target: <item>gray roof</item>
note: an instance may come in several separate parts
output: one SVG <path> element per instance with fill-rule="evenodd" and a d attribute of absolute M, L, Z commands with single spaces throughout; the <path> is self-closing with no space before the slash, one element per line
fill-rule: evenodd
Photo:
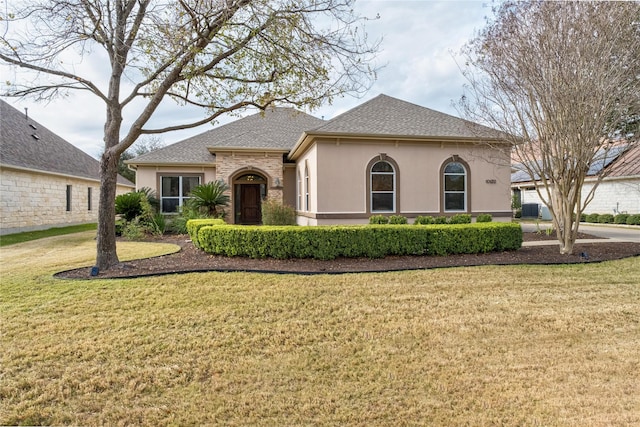
<path fill-rule="evenodd" d="M 621 177 L 638 175 L 640 171 L 640 145 L 634 144 L 635 145 L 620 144 L 620 145 L 601 148 L 597 151 L 588 171 L 587 172 L 587 177 L 600 175 L 606 169 L 605 173 L 609 176 L 616 176 Z M 512 164 L 511 183 L 527 183 L 540 180 L 540 175 L 536 173 L 533 177 L 528 173 L 524 164 L 515 162 Z M 535 169 L 539 170 L 542 166 L 538 165 Z"/>
<path fill-rule="evenodd" d="M 215 155 L 211 153 L 221 148 L 252 149 L 274 149 L 286 152 L 293 148 L 303 134 L 330 134 L 435 138 L 500 138 L 501 134 L 495 130 L 440 112 L 384 95 L 380 95 L 344 113 L 329 121 L 325 121 L 290 108 L 276 107 L 212 129 L 208 131 L 132 159 L 126 162 L 132 164 L 212 164 L 215 160 Z"/>
<path fill-rule="evenodd" d="M 99 171 L 99 162 L 94 158 L 76 147 L 31 118 L 0 99 L 0 163 L 4 166 L 11 166 L 92 179 L 100 180 Z M 122 184 L 134 185 L 119 175 L 118 182 Z"/>
<path fill-rule="evenodd" d="M 215 157 L 208 149 L 224 148 L 251 149 L 253 148 L 288 151 L 293 147 L 302 133 L 306 130 L 316 127 L 325 121 L 291 108 L 274 107 L 227 124 L 217 127 L 205 132 L 140 156 L 127 162 L 133 164 L 151 164 L 162 163 L 185 164 L 207 164 L 215 161 Z"/>
<path fill-rule="evenodd" d="M 432 137 L 455 138 L 500 138 L 501 134 L 496 130 L 447 114 L 381 94 L 374 98 L 338 116 L 308 133 L 315 134 L 350 134 L 376 136 L 401 136 L 434 138 Z"/>

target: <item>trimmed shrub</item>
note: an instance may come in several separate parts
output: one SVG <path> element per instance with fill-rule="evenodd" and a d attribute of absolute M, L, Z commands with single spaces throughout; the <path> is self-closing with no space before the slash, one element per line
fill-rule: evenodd
<path fill-rule="evenodd" d="M 626 223 L 628 225 L 640 225 L 640 214 L 631 214 L 633 215 L 629 215 L 629 216 Z"/>
<path fill-rule="evenodd" d="M 447 224 L 448 222 L 448 218 L 445 216 L 439 216 L 434 219 L 434 224 Z"/>
<path fill-rule="evenodd" d="M 369 218 L 369 224 L 388 224 L 389 222 L 389 218 L 383 215 L 374 215 Z"/>
<path fill-rule="evenodd" d="M 586 222 L 591 223 L 598 223 L 599 221 L 599 214 L 595 213 L 591 214 L 587 214 L 586 217 Z"/>
<path fill-rule="evenodd" d="M 391 215 L 389 218 L 389 223 L 398 225 L 399 224 L 406 224 L 408 223 L 407 218 L 401 215 Z"/>
<path fill-rule="evenodd" d="M 599 223 L 603 223 L 610 224 L 614 222 L 614 215 L 612 214 L 601 214 L 600 216 L 599 214 L 598 221 Z"/>
<path fill-rule="evenodd" d="M 414 225 L 425 225 L 434 224 L 436 219 L 432 216 L 417 216 L 414 221 Z"/>
<path fill-rule="evenodd" d="M 213 218 L 205 218 L 203 219 L 191 219 L 186 222 L 186 230 L 190 237 L 194 245 L 199 248 L 201 247 L 198 240 L 200 228 L 207 226 L 220 226 L 227 225 L 223 219 Z"/>
<path fill-rule="evenodd" d="M 620 213 L 622 214 L 617 214 L 614 219 L 614 223 L 617 224 L 627 224 L 627 220 L 629 216 L 628 214 Z"/>
<path fill-rule="evenodd" d="M 200 224 L 197 233 L 197 239 L 191 239 L 208 253 L 229 256 L 243 256 L 253 258 L 311 258 L 327 260 L 339 257 L 358 257 L 379 258 L 388 255 L 442 255 L 462 253 L 479 253 L 518 249 L 522 243 L 522 231 L 519 224 L 505 223 L 493 223 L 420 227 L 401 225 L 391 227 L 378 225 L 362 226 L 269 226 L 255 227 L 230 225 L 222 226 Z M 196 224 L 190 224 L 191 231 L 196 228 Z"/>
<path fill-rule="evenodd" d="M 449 219 L 448 223 L 451 224 L 470 224 L 472 219 L 470 214 L 455 214 Z"/>
<path fill-rule="evenodd" d="M 490 214 L 481 214 L 477 216 L 476 221 L 477 223 L 481 223 L 492 222 L 492 215 Z"/>
<path fill-rule="evenodd" d="M 263 225 L 296 225 L 296 213 L 293 207 L 283 204 L 273 199 L 267 199 L 262 202 L 262 221 Z"/>

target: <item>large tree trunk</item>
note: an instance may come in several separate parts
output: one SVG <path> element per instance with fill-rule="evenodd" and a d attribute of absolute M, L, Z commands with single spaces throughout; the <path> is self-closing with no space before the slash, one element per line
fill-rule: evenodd
<path fill-rule="evenodd" d="M 101 270 L 107 270 L 119 263 L 116 249 L 115 228 L 115 200 L 117 184 L 118 157 L 108 150 L 102 156 L 100 164 L 100 176 L 101 180 L 100 203 L 98 216 L 97 249 L 96 266 Z"/>

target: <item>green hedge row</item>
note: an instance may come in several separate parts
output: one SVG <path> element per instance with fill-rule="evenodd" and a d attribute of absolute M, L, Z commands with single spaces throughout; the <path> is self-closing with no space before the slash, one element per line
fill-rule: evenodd
<path fill-rule="evenodd" d="M 599 214 L 595 213 L 587 214 L 582 213 L 580 220 L 582 222 L 594 223 L 615 224 L 640 225 L 640 214 L 625 214 L 623 213 L 615 215 L 609 214 Z"/>
<path fill-rule="evenodd" d="M 201 248 L 200 243 L 198 239 L 199 235 L 199 231 L 202 227 L 209 226 L 221 226 L 226 225 L 226 222 L 222 219 L 205 218 L 207 219 L 194 219 L 187 221 L 186 228 L 192 242 L 196 247 Z"/>
<path fill-rule="evenodd" d="M 271 226 L 253 227 L 229 225 L 223 226 L 208 226 L 200 223 L 191 225 L 192 230 L 198 229 L 196 238 L 192 237 L 194 243 L 208 253 L 227 256 L 242 256 L 254 258 L 270 257 L 279 259 L 298 258 L 333 259 L 339 257 L 358 257 L 379 258 L 389 255 L 441 255 L 465 253 L 469 254 L 518 249 L 522 243 L 522 231 L 519 224 L 505 223 L 485 223 L 466 225 L 440 225 L 418 226 L 408 225 L 386 226 L 382 225 L 354 226 Z"/>

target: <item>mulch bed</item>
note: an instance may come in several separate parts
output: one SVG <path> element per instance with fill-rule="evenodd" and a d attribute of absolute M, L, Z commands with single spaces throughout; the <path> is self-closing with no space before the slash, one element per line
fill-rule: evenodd
<path fill-rule="evenodd" d="M 210 255 L 194 247 L 186 235 L 173 236 L 169 235 L 149 240 L 154 242 L 173 243 L 180 246 L 181 250 L 175 254 L 140 260 L 129 261 L 107 271 L 100 271 L 97 276 L 91 277 L 91 266 L 57 273 L 55 277 L 70 279 L 90 279 L 140 277 L 168 274 L 194 272 L 216 271 L 229 272 L 233 271 L 310 274 L 333 274 L 427 269 L 462 266 L 531 264 L 567 264 L 597 262 L 626 258 L 640 255 L 640 243 L 627 243 L 613 242 L 603 239 L 596 243 L 579 243 L 575 245 L 573 255 L 560 255 L 557 245 L 525 246 L 515 251 L 494 252 L 483 254 L 467 254 L 443 256 L 391 256 L 380 259 L 356 258 L 343 258 L 327 261 L 308 259 L 279 260 L 275 259 L 253 259 L 238 257 L 227 257 Z M 524 241 L 554 240 L 555 236 L 548 236 L 543 233 L 524 233 Z M 596 237 L 580 233 L 578 239 L 595 239 Z"/>

